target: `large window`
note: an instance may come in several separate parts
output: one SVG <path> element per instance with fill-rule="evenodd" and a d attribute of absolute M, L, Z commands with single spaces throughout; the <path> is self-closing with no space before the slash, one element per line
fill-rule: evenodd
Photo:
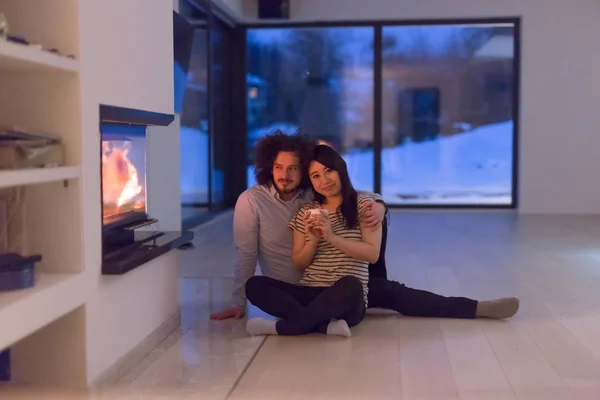
<path fill-rule="evenodd" d="M 381 194 L 388 204 L 432 204 L 511 205 L 513 201 L 513 134 L 514 28 L 512 24 L 482 25 L 395 26 L 382 27 L 382 110 Z"/>
<path fill-rule="evenodd" d="M 399 25 L 376 23 L 358 27 L 262 26 L 247 29 L 247 84 L 248 186 L 255 184 L 252 167 L 254 146 L 260 138 L 277 130 L 290 134 L 301 128 L 303 132 L 328 141 L 341 152 L 347 163 L 351 178 L 357 189 L 379 191 L 389 205 L 420 205 L 515 206 L 515 171 L 517 75 L 517 20 L 496 21 L 479 21 L 434 25 Z"/>
<path fill-rule="evenodd" d="M 373 51 L 374 29 L 370 27 L 346 27 L 342 28 L 269 28 L 249 29 L 247 33 L 247 83 L 248 91 L 247 114 L 248 140 L 248 187 L 255 184 L 252 165 L 255 144 L 261 138 L 278 130 L 292 135 L 300 128 L 306 133 L 329 142 L 337 148 L 347 161 L 349 173 L 354 185 L 358 189 L 372 190 L 374 185 L 373 142 L 374 133 L 373 126 Z"/>

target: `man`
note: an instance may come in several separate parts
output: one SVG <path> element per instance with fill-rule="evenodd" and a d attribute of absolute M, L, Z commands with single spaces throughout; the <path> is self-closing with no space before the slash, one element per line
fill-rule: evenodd
<path fill-rule="evenodd" d="M 288 136 L 278 132 L 259 140 L 255 152 L 255 172 L 257 183 L 239 196 L 234 213 L 234 238 L 237 250 L 237 258 L 234 275 L 233 299 L 231 308 L 213 314 L 209 317 L 214 320 L 233 318 L 238 319 L 244 316 L 246 302 L 244 287 L 247 280 L 255 274 L 257 260 L 264 275 L 290 283 L 298 283 L 302 274 L 291 266 L 292 235 L 287 225 L 301 206 L 312 200 L 309 178 L 302 175 L 307 167 L 315 142 L 302 135 Z M 388 280 L 385 267 L 385 246 L 387 239 L 387 225 L 383 223 L 382 248 L 378 262 L 369 266 L 369 308 L 382 308 L 396 311 L 407 316 L 461 318 L 508 318 L 515 314 L 519 305 L 518 299 L 511 298 L 480 302 L 462 297 L 446 297 L 425 291 L 409 288 L 402 284 Z M 386 210 L 378 195 L 370 194 L 376 201 L 369 203 L 364 222 L 373 226 L 382 222 Z"/>

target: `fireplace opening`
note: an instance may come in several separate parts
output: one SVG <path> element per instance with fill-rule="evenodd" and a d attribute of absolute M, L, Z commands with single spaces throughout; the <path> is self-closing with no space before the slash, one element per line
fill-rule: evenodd
<path fill-rule="evenodd" d="M 102 243 L 102 275 L 122 275 L 192 240 L 194 236 L 193 232 L 183 231 L 160 231 L 158 220 L 151 217 L 152 212 L 148 210 L 147 172 L 148 159 L 147 146 L 147 127 L 167 127 L 174 119 L 174 115 L 100 104 L 101 164 Z M 151 134 L 174 134 L 169 130 L 155 129 Z"/>
<path fill-rule="evenodd" d="M 146 179 L 146 126 L 137 125 L 113 124 L 107 123 L 101 125 L 102 195 L 102 211 L 103 225 L 106 230 L 127 225 L 143 220 L 147 220 Z"/>

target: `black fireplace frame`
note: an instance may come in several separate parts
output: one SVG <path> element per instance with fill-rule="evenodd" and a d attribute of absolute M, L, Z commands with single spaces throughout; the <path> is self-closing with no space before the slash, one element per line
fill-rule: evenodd
<path fill-rule="evenodd" d="M 100 123 L 101 141 L 102 139 L 102 128 L 104 124 L 119 125 L 129 125 L 147 128 L 151 126 L 167 126 L 174 121 L 174 115 L 121 107 L 106 105 L 100 105 Z M 114 222 L 104 224 L 104 215 L 103 218 L 103 235 L 112 230 L 119 229 L 126 226 L 137 224 L 145 220 L 150 219 L 147 213 L 136 211 L 132 211 L 121 214 L 118 218 L 114 218 Z M 103 189 L 101 185 L 101 198 L 103 198 Z M 102 147 L 99 148 L 102 156 Z"/>
<path fill-rule="evenodd" d="M 129 230 L 129 226 L 144 225 L 144 221 L 155 222 L 147 213 L 139 212 L 132 212 L 105 226 L 103 219 L 102 182 L 100 200 L 101 204 L 102 236 L 102 275 L 122 275 L 192 240 L 194 236 L 193 232 L 188 231 L 176 232 L 150 231 L 140 231 L 136 232 L 134 227 Z M 134 125 L 147 127 L 158 126 L 169 126 L 175 119 L 174 114 L 167 114 L 110 105 L 100 104 L 99 109 L 99 132 L 104 124 Z M 101 164 L 102 154 L 102 147 L 100 144 L 99 149 Z"/>
<path fill-rule="evenodd" d="M 125 124 L 151 126 L 167 126 L 174 121 L 175 116 L 172 114 L 159 113 L 150 111 L 127 108 L 100 104 L 100 125 L 108 123 L 119 124 Z"/>

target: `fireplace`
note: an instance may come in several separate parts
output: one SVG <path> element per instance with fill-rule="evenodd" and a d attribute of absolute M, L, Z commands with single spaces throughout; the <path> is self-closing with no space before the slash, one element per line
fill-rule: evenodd
<path fill-rule="evenodd" d="M 191 241 L 193 237 L 193 232 L 168 232 L 149 229 L 158 225 L 158 220 L 153 218 L 148 208 L 147 167 L 149 161 L 147 157 L 147 128 L 153 126 L 167 126 L 174 120 L 173 115 L 101 105 L 100 110 L 101 157 L 102 229 L 102 273 L 106 275 L 118 275 L 126 273 L 165 253 Z"/>
<path fill-rule="evenodd" d="M 138 125 L 104 124 L 101 127 L 102 193 L 102 215 L 103 227 L 107 230 L 137 222 L 147 220 L 146 197 L 146 127 Z"/>

